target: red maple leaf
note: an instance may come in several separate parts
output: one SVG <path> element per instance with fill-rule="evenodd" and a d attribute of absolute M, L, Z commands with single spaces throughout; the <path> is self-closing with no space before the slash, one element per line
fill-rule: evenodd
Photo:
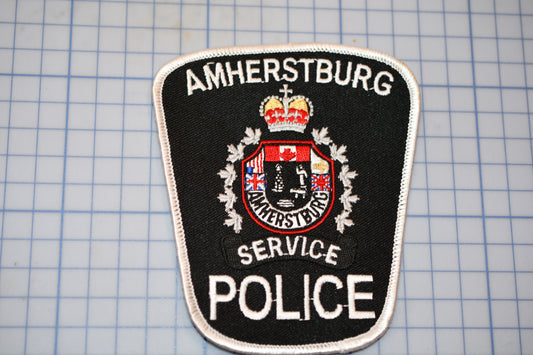
<path fill-rule="evenodd" d="M 285 161 L 289 161 L 297 156 L 295 152 L 291 152 L 291 150 L 287 148 L 284 149 L 284 150 L 280 155 L 281 160 Z"/>

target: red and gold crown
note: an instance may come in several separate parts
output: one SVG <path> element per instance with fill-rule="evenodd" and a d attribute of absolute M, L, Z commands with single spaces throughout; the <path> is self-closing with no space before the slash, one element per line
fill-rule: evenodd
<path fill-rule="evenodd" d="M 264 99 L 260 107 L 260 114 L 265 120 L 271 132 L 285 131 L 290 130 L 303 133 L 313 114 L 313 107 L 309 99 L 301 95 L 289 97 L 288 95 L 292 90 L 288 89 L 288 85 L 284 84 L 283 88 L 279 91 L 285 95 L 283 97 L 275 96 L 270 96 Z"/>

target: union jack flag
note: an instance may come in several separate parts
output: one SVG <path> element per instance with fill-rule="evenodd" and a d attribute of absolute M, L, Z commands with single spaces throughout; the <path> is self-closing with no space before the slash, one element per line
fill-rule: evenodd
<path fill-rule="evenodd" d="M 265 174 L 253 174 L 247 173 L 245 176 L 245 187 L 246 191 L 264 191 L 266 182 L 265 178 Z"/>
<path fill-rule="evenodd" d="M 314 191 L 331 191 L 331 183 L 330 174 L 312 174 L 311 179 L 311 190 Z"/>

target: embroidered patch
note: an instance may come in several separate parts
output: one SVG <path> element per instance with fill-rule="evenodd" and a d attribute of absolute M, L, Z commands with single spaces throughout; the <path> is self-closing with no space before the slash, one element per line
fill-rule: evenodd
<path fill-rule="evenodd" d="M 181 57 L 164 66 L 155 78 L 153 94 L 186 303 L 194 324 L 207 339 L 229 350 L 250 353 L 284 354 L 348 352 L 367 346 L 384 333 L 392 317 L 399 275 L 402 239 L 420 104 L 419 91 L 413 75 L 403 64 L 386 55 L 368 50 L 341 46 L 317 44 L 234 48 L 205 51 Z"/>

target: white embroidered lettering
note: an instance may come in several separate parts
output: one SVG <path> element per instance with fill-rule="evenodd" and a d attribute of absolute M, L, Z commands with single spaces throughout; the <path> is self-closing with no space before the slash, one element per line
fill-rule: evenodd
<path fill-rule="evenodd" d="M 276 81 L 280 81 L 279 73 L 280 65 L 279 60 L 272 58 L 267 58 L 263 60 L 264 68 L 264 82 L 269 82 L 269 76 L 272 75 L 272 76 Z"/>
<path fill-rule="evenodd" d="M 372 301 L 373 297 L 373 292 L 356 292 L 356 284 L 373 281 L 372 275 L 347 275 L 346 281 L 347 289 L 343 296 L 348 301 L 344 303 L 337 303 L 334 309 L 327 310 L 321 300 L 331 299 L 332 295 L 325 294 L 325 290 L 332 288 L 324 287 L 328 283 L 334 285 L 336 290 L 344 289 L 344 283 L 335 275 L 322 275 L 316 279 L 315 284 L 311 285 L 311 279 L 309 274 L 304 274 L 302 283 L 296 284 L 292 281 L 283 286 L 283 275 L 278 274 L 274 276 L 273 284 L 263 276 L 255 275 L 248 275 L 241 282 L 237 291 L 236 281 L 230 275 L 209 275 L 209 282 L 210 320 L 217 320 L 217 308 L 219 303 L 227 303 L 236 300 L 238 292 L 238 306 L 242 314 L 247 318 L 254 320 L 260 320 L 266 318 L 272 309 L 273 298 L 272 287 L 275 287 L 275 300 L 276 304 L 275 317 L 279 320 L 293 320 L 308 321 L 312 319 L 311 304 L 312 304 L 318 316 L 324 319 L 334 319 L 340 316 L 347 307 L 348 319 L 375 319 L 375 312 L 358 310 L 356 306 L 356 300 Z M 300 306 L 295 310 L 284 310 L 284 288 L 289 289 L 287 298 L 300 297 Z M 252 283 L 259 284 L 253 287 L 254 300 L 253 305 L 254 309 L 250 308 L 248 302 L 253 298 L 247 298 L 248 288 Z M 264 303 L 259 305 L 255 299 L 259 286 L 265 294 Z M 311 286 L 313 292 L 311 298 Z"/>
<path fill-rule="evenodd" d="M 242 63 L 243 62 L 239 61 L 237 63 L 237 68 L 238 69 L 234 70 L 231 68 L 231 64 L 232 63 L 228 62 L 225 63 L 229 86 L 232 86 L 234 83 L 233 76 L 236 75 L 239 77 L 240 84 L 241 84 L 245 83 L 245 79 L 243 70 Z"/>
<path fill-rule="evenodd" d="M 282 275 L 275 275 L 276 283 L 276 319 L 282 320 L 299 319 L 300 317 L 300 312 L 296 311 L 285 311 L 283 308 L 283 296 Z"/>
<path fill-rule="evenodd" d="M 338 85 L 345 86 L 352 82 L 352 88 L 361 88 L 367 91 L 371 90 L 382 97 L 390 94 L 394 80 L 394 75 L 387 71 L 380 71 L 374 77 L 371 67 L 365 64 L 348 61 L 337 60 L 333 63 L 330 59 L 322 58 L 297 58 L 289 57 L 282 60 L 275 58 L 251 59 L 243 61 L 227 62 L 209 62 L 202 67 L 204 75 L 200 78 L 190 69 L 186 69 L 187 91 L 190 96 L 197 90 L 205 91 L 238 84 L 277 82 L 279 81 L 294 82 L 302 77 L 305 83 L 312 81 L 323 84 L 334 82 Z M 283 214 L 283 218 L 277 215 L 271 218 L 278 218 L 284 223 L 289 224 L 288 228 L 297 228 L 307 223 L 303 215 Z"/>
<path fill-rule="evenodd" d="M 358 311 L 356 308 L 355 300 L 361 299 L 364 300 L 373 300 L 373 292 L 356 292 L 355 284 L 363 282 L 372 282 L 373 280 L 372 275 L 348 275 L 347 277 L 348 303 L 349 319 L 375 319 L 375 311 Z"/>
<path fill-rule="evenodd" d="M 318 243 L 320 246 L 320 250 L 323 250 L 324 246 L 324 244 L 321 240 L 317 239 L 310 243 L 309 254 L 312 257 L 310 258 L 316 259 L 321 258 L 323 255 L 321 252 L 315 253 L 315 248 Z"/>
<path fill-rule="evenodd" d="M 190 68 L 186 71 L 187 81 L 187 86 L 188 96 L 192 95 L 195 89 L 200 89 L 203 91 L 208 90 L 205 86 L 201 81 L 193 72 Z"/>
<path fill-rule="evenodd" d="M 254 252 L 255 256 L 258 261 L 264 260 L 264 259 L 268 258 L 268 254 L 264 253 L 266 250 L 266 249 L 263 245 L 264 241 L 262 240 L 252 241 L 252 248 Z"/>
<path fill-rule="evenodd" d="M 243 279 L 239 289 L 239 306 L 244 316 L 250 319 L 255 320 L 259 320 L 263 319 L 267 316 L 270 311 L 272 303 L 272 295 L 270 285 L 268 281 L 263 277 L 256 275 L 249 275 Z M 249 308 L 246 302 L 246 294 L 249 284 L 254 282 L 259 284 L 263 287 L 265 294 L 265 303 L 262 309 L 258 311 L 253 310 Z"/>
<path fill-rule="evenodd" d="M 291 242 L 291 237 L 287 236 L 286 239 L 287 248 L 289 256 L 290 255 L 295 255 L 299 240 L 300 240 L 300 236 L 296 236 L 294 239 L 294 243 L 292 245 Z"/>
<path fill-rule="evenodd" d="M 283 256 L 284 254 L 282 250 L 281 249 L 282 243 L 280 239 L 276 237 L 268 237 L 267 240 L 270 251 L 270 256 L 271 258 L 275 256 L 275 252 L 279 255 L 277 256 Z"/>
<path fill-rule="evenodd" d="M 307 58 L 303 58 L 299 60 L 299 62 L 304 64 L 304 80 L 305 82 L 309 82 L 309 64 L 314 62 L 316 60 Z"/>
<path fill-rule="evenodd" d="M 217 320 L 217 303 L 224 302 L 229 302 L 235 297 L 236 293 L 236 285 L 234 280 L 232 277 L 225 275 L 209 275 L 209 287 L 210 309 L 210 320 Z M 217 283 L 225 283 L 229 288 L 228 294 L 217 294 Z"/>
<path fill-rule="evenodd" d="M 330 311 L 325 310 L 322 304 L 320 299 L 320 295 L 322 290 L 322 286 L 326 283 L 331 283 L 335 285 L 337 289 L 342 289 L 343 285 L 339 278 L 335 276 L 331 275 L 323 275 L 318 278 L 315 284 L 313 294 L 313 302 L 316 310 L 320 317 L 326 319 L 334 319 L 338 317 L 342 312 L 342 305 L 338 304 L 337 305 L 334 311 Z"/>
<path fill-rule="evenodd" d="M 299 236 L 269 237 L 252 241 L 234 248 L 229 248 L 227 252 L 234 253 L 234 257 L 238 257 L 240 265 L 252 266 L 258 263 L 272 259 L 290 259 L 301 258 L 313 261 L 322 264 L 335 266 L 338 262 L 338 256 L 346 254 L 340 246 L 332 244 L 328 241 L 317 238 L 310 238 L 298 235 Z"/>
<path fill-rule="evenodd" d="M 294 58 L 285 58 L 283 62 L 283 69 L 288 72 L 292 74 L 292 76 L 287 75 L 287 73 L 283 73 L 282 79 L 286 81 L 293 82 L 297 80 L 298 76 L 298 71 L 293 67 L 295 64 L 296 66 L 297 62 Z M 288 64 L 292 62 L 292 66 Z"/>
<path fill-rule="evenodd" d="M 338 84 L 344 86 L 348 84 L 350 80 L 350 74 L 352 70 L 352 63 L 350 60 L 347 65 L 345 79 L 341 80 L 340 77 L 341 69 L 342 65 L 340 59 L 336 61 L 335 82 Z"/>
<path fill-rule="evenodd" d="M 303 298 L 304 304 L 304 320 L 310 320 L 310 285 L 309 287 L 310 282 L 310 278 L 308 274 L 304 274 L 304 300 Z"/>
<path fill-rule="evenodd" d="M 221 82 L 223 86 L 227 86 L 225 75 L 222 63 L 215 63 L 215 73 L 213 73 L 210 67 L 211 63 L 207 63 L 203 68 L 207 84 L 207 87 L 210 91 L 213 87 L 213 83 L 218 90 Z"/>
<path fill-rule="evenodd" d="M 376 76 L 374 80 L 374 91 L 378 94 L 382 96 L 386 96 L 390 94 L 391 89 L 391 85 L 390 83 L 394 82 L 394 77 L 389 72 L 385 71 L 380 71 Z M 380 86 L 380 79 L 384 76 L 388 78 L 389 83 L 387 82 L 381 82 L 382 89 Z"/>
<path fill-rule="evenodd" d="M 368 86 L 367 82 L 370 78 L 372 74 L 371 68 L 366 65 L 362 64 L 357 64 L 356 68 L 354 72 L 352 87 L 357 88 L 358 86 L 358 81 L 361 81 L 363 86 L 364 90 L 368 91 Z M 364 75 L 360 72 L 364 71 Z"/>
<path fill-rule="evenodd" d="M 262 81 L 260 77 L 254 77 L 254 74 L 259 74 L 261 70 L 257 67 L 254 67 L 260 65 L 260 60 L 246 60 L 246 78 L 247 78 L 246 82 L 249 83 L 261 83 Z"/>
<path fill-rule="evenodd" d="M 331 61 L 326 59 L 318 59 L 317 61 L 316 78 L 316 82 L 319 83 L 327 83 L 331 82 L 332 78 L 333 78 L 332 69 L 333 66 Z"/>
<path fill-rule="evenodd" d="M 241 245 L 237 250 L 238 254 L 241 258 L 241 264 L 245 265 L 249 265 L 252 263 L 253 259 L 252 255 L 248 252 L 249 248 L 245 245 Z"/>
<path fill-rule="evenodd" d="M 340 251 L 341 249 L 339 246 L 331 244 L 328 249 L 325 260 L 325 262 L 336 266 L 337 262 L 335 259 L 339 256 L 336 253 L 336 251 Z"/>
<path fill-rule="evenodd" d="M 303 236 L 302 239 L 302 243 L 301 256 L 305 256 L 307 255 L 306 251 L 307 241 L 307 237 Z"/>

